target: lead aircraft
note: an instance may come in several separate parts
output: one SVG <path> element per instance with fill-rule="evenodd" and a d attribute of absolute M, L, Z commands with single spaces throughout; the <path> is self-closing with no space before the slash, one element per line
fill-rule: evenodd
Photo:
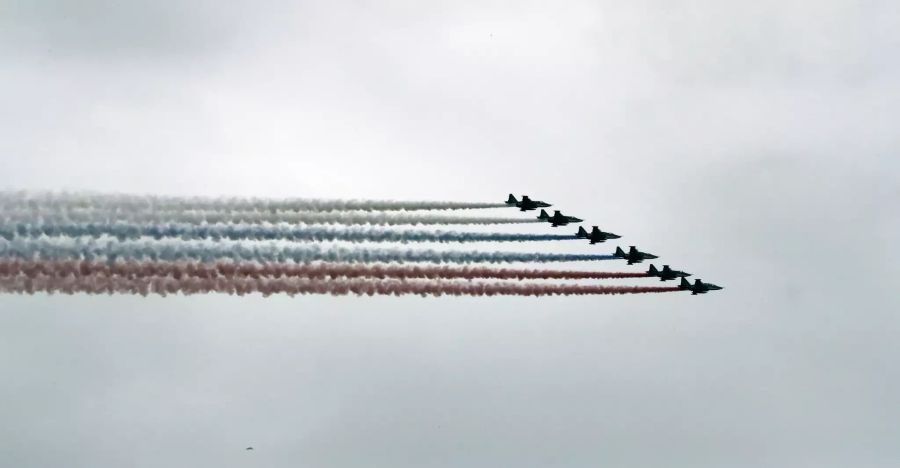
<path fill-rule="evenodd" d="M 723 289 L 723 287 L 710 283 L 705 283 L 698 279 L 692 284 L 688 282 L 685 278 L 682 278 L 680 283 L 679 288 L 683 290 L 689 290 L 693 293 L 691 295 L 704 294 L 712 290 L 719 290 Z"/>

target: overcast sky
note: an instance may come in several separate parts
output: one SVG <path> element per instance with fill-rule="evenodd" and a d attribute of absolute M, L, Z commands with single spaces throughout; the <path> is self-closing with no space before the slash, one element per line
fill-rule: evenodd
<path fill-rule="evenodd" d="M 106 297 L 0 296 L 0 465 L 22 467 L 177 466 L 458 467 L 889 467 L 900 461 L 900 246 L 900 60 L 900 16 L 896 2 L 880 1 L 385 2 L 0 0 L 0 189 L 82 189 L 161 194 L 490 201 L 525 192 L 623 236 L 621 246 L 636 245 L 727 289 L 704 297 L 681 294 L 608 298 Z M 529 244 L 521 250 L 605 252 L 613 246 Z M 511 250 L 488 244 L 471 248 Z"/>

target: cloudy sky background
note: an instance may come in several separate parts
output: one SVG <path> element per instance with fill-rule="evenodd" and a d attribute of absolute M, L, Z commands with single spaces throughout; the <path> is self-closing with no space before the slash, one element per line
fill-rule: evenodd
<path fill-rule="evenodd" d="M 900 131 L 899 8 L 891 1 L 625 2 L 194 2 L 5 0 L 0 3 L 0 189 L 81 189 L 162 194 L 487 201 L 504 199 L 508 192 L 528 193 L 624 237 L 622 246 L 635 244 L 728 289 L 701 298 L 683 294 L 614 298 L 268 298 L 0 297 L 0 466 L 223 466 L 434 467 L 467 466 L 792 467 L 893 466 L 900 457 L 900 317 L 900 247 Z M 570 243 L 478 248 L 594 252 L 613 248 Z M 513 231 L 550 232 L 538 226 Z"/>

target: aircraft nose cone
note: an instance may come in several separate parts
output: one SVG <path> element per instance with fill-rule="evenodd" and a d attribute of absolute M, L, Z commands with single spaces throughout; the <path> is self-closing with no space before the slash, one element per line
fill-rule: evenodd
<path fill-rule="evenodd" d="M 576 222 L 581 222 L 584 220 L 577 218 L 573 218 L 573 221 Z"/>
<path fill-rule="evenodd" d="M 621 236 L 614 234 L 608 234 L 608 237 L 612 239 L 617 239 L 621 238 Z"/>

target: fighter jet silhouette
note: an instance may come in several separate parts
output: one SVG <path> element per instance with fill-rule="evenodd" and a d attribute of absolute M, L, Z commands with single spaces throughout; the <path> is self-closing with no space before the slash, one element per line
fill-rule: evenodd
<path fill-rule="evenodd" d="M 659 277 L 661 281 L 673 280 L 679 277 L 683 277 L 692 276 L 691 274 L 681 271 L 676 270 L 672 270 L 668 265 L 664 265 L 662 270 L 658 270 L 655 266 L 651 264 L 647 272 L 648 275 L 651 276 Z"/>
<path fill-rule="evenodd" d="M 549 207 L 553 205 L 542 201 L 535 201 L 530 199 L 527 195 L 523 195 L 521 201 L 516 200 L 513 194 L 509 194 L 507 201 L 505 203 L 509 206 L 513 206 L 518 207 L 521 211 L 525 211 L 534 210 L 538 208 Z"/>
<path fill-rule="evenodd" d="M 591 245 L 600 242 L 604 242 L 610 239 L 617 239 L 621 237 L 621 236 L 608 232 L 604 232 L 599 229 L 598 226 L 594 226 L 591 232 L 586 231 L 583 227 L 579 227 L 578 231 L 575 235 L 580 238 L 589 239 Z"/>
<path fill-rule="evenodd" d="M 694 284 L 689 283 L 685 278 L 682 278 L 680 283 L 679 288 L 685 290 L 689 290 L 693 293 L 691 295 L 704 294 L 712 290 L 719 290 L 723 289 L 723 287 L 710 283 L 704 283 L 699 279 L 695 280 Z"/>
<path fill-rule="evenodd" d="M 552 227 L 564 226 L 570 223 L 578 223 L 583 220 L 576 217 L 563 215 L 559 210 L 554 211 L 554 215 L 552 216 L 548 215 L 546 211 L 542 209 L 538 218 L 540 220 L 550 222 Z"/>
<path fill-rule="evenodd" d="M 634 246 L 630 246 L 629 252 L 625 252 L 618 246 L 613 256 L 621 258 L 626 259 L 629 265 L 636 263 L 640 263 L 644 260 L 649 259 L 653 259 L 658 258 L 657 256 L 649 253 L 641 252 Z"/>

